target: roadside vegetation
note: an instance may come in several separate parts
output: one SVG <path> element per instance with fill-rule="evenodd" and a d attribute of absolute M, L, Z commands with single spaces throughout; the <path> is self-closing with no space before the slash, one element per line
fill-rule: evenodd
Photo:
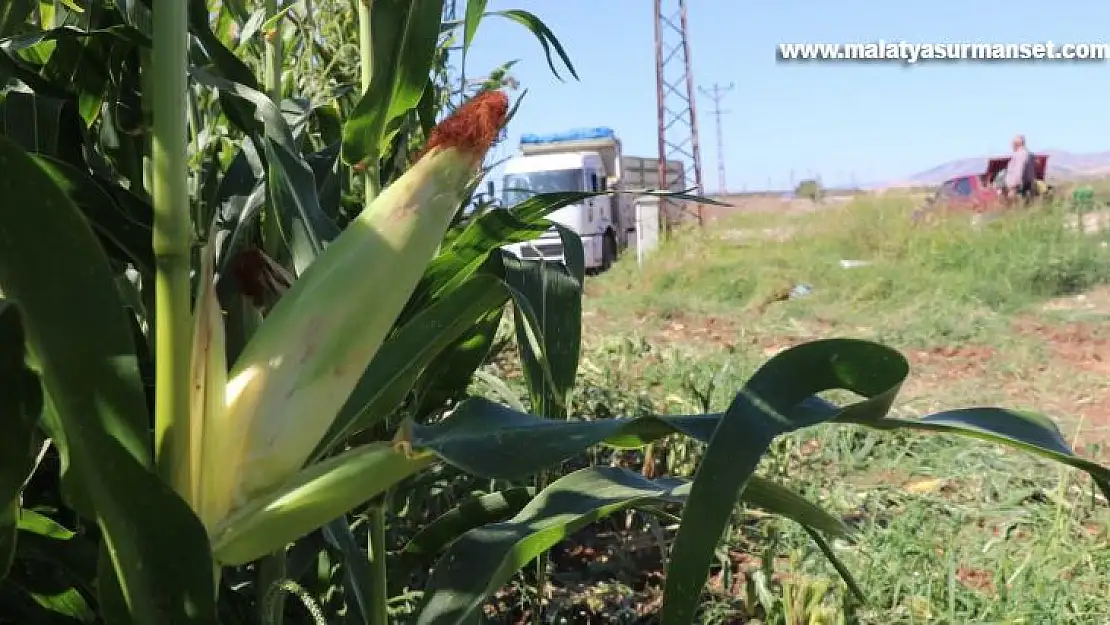
<path fill-rule="evenodd" d="M 1110 368 L 1104 356 L 1110 343 L 1110 231 L 1078 237 L 1065 204 L 1041 207 L 975 228 L 965 214 L 925 227 L 910 223 L 911 201 L 897 198 L 866 198 L 813 213 L 735 212 L 703 230 L 686 229 L 651 255 L 642 268 L 630 257 L 587 286 L 585 353 L 577 394 L 584 414 L 677 412 L 722 409 L 754 368 L 783 348 L 822 336 L 855 336 L 883 341 L 906 353 L 913 368 L 895 412 L 913 416 L 963 406 L 1001 404 L 1050 414 L 1082 455 L 1105 460 L 1110 454 Z M 1110 618 L 1110 518 L 1105 497 L 1095 494 L 1085 476 L 983 444 L 927 435 L 893 435 L 825 426 L 786 437 L 765 461 L 769 471 L 862 529 L 861 543 L 839 552 L 874 602 L 858 609 L 851 605 L 834 571 L 798 528 L 758 513 L 737 514 L 722 548 L 706 602 L 706 623 L 841 623 L 1100 622 Z M 594 598 L 596 615 L 615 605 L 651 604 L 657 592 L 639 568 L 614 564 L 606 602 Z M 602 544 L 612 553 L 629 546 L 649 562 L 655 549 L 649 531 L 629 533 L 612 527 Z M 661 469 L 688 471 L 696 464 L 700 448 L 676 442 L 653 452 Z M 584 573 L 557 591 L 561 601 L 586 609 L 597 590 L 582 590 Z M 585 549 L 573 539 L 565 547 L 571 554 Z M 575 538 L 597 543 L 596 534 Z"/>
<path fill-rule="evenodd" d="M 463 19 L 444 23 L 442 2 L 229 2 L 13 1 L 0 10 L 0 500 L 0 624 L 244 625 L 546 623 L 952 623 L 993 619 L 1086 623 L 1106 617 L 1108 467 L 1094 444 L 1105 424 L 1105 371 L 1077 351 L 1103 341 L 1092 324 L 1102 309 L 1068 305 L 1108 281 L 1102 239 L 1067 232 L 1060 215 L 1028 214 L 973 230 L 955 223 L 911 230 L 900 206 L 863 199 L 843 210 L 679 233 L 638 269 L 628 259 L 595 281 L 572 254 L 564 265 L 520 260 L 501 247 L 548 231 L 545 216 L 590 194 L 551 193 L 462 219 L 494 144 L 520 102 L 504 66 L 487 69 L 490 80 L 460 93 L 451 85 L 447 50 L 480 37 L 485 19 L 507 19 L 532 33 L 556 75 L 576 78 L 571 57 L 537 15 L 468 2 Z M 560 228 L 566 249 L 577 249 L 578 235 Z"/>

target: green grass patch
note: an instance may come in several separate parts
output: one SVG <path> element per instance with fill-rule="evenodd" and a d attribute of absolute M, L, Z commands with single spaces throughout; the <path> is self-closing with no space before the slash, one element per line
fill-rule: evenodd
<path fill-rule="evenodd" d="M 690 413 L 724 409 L 740 385 L 768 357 L 754 337 L 855 335 L 881 340 L 897 347 L 988 345 L 996 355 L 987 368 L 936 380 L 929 377 L 946 374 L 943 357 L 922 373 L 923 386 L 905 392 L 896 409 L 911 414 L 959 405 L 988 404 L 1044 409 L 1044 398 L 1094 393 L 1091 379 L 1049 362 L 1050 346 L 1013 329 L 1016 314 L 1039 314 L 1042 302 L 1110 283 L 1110 255 L 1104 235 L 1082 236 L 1066 225 L 1067 209 L 1061 204 L 1013 213 L 976 228 L 966 214 L 927 225 L 913 224 L 908 199 L 867 198 L 812 214 L 747 214 L 723 220 L 705 231 L 683 231 L 654 252 L 641 269 L 631 257 L 591 283 L 587 300 L 586 342 L 573 414 L 601 418 L 663 412 Z M 853 623 L 871 625 L 926 623 L 1110 623 L 1110 518 L 1085 477 L 1022 454 L 967 440 L 823 425 L 781 439 L 759 469 L 858 525 L 859 543 L 833 545 L 866 592 L 869 605 L 853 607 L 836 573 L 804 532 L 789 522 L 741 509 L 721 546 L 699 623 Z M 674 436 L 655 450 L 664 471 L 687 476 L 695 469 L 703 446 Z M 700 317 L 725 317 L 738 347 L 726 350 L 695 332 Z M 630 574 L 616 579 L 629 587 L 622 599 L 610 599 L 609 605 L 650 605 L 658 590 Z M 799 284 L 810 288 L 806 295 L 789 294 Z M 845 269 L 840 261 L 864 261 Z"/>
<path fill-rule="evenodd" d="M 908 199 L 866 198 L 816 213 L 790 217 L 773 214 L 762 224 L 751 214 L 703 231 L 685 230 L 653 252 L 642 268 L 628 257 L 597 281 L 593 307 L 610 310 L 641 309 L 665 315 L 670 311 L 738 316 L 765 311 L 764 322 L 803 317 L 831 317 L 872 327 L 877 337 L 900 343 L 932 338 L 949 341 L 972 340 L 997 333 L 1007 322 L 1006 317 L 1046 299 L 1078 293 L 1093 286 L 1110 282 L 1110 251 L 1103 236 L 1080 236 L 1066 225 L 1067 209 L 1058 204 L 1009 214 L 976 228 L 966 213 L 926 225 L 911 222 L 912 205 Z M 810 291 L 805 295 L 784 300 L 795 287 Z M 788 240 L 774 240 L 789 233 Z"/>

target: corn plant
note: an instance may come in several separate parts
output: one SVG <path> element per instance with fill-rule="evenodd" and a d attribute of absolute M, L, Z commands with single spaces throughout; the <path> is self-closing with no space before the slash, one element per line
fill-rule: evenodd
<path fill-rule="evenodd" d="M 822 422 L 955 433 L 1007 444 L 1084 470 L 1108 493 L 1110 469 L 1076 457 L 1048 417 L 996 408 L 959 409 L 908 421 L 888 414 L 909 369 L 903 357 L 878 343 L 829 338 L 798 346 L 771 359 L 751 378 L 725 413 L 584 420 L 566 410 L 579 360 L 583 261 L 572 252 L 563 264 L 523 261 L 502 251 L 503 244 L 532 239 L 554 226 L 543 217 L 592 194 L 549 194 L 459 220 L 483 171 L 485 155 L 511 118 L 513 102 L 493 84 L 475 93 L 453 94 L 443 79 L 445 39 L 461 31 L 465 50 L 486 16 L 502 15 L 527 27 L 574 74 L 563 48 L 538 18 L 522 11 L 487 12 L 485 2 L 470 1 L 462 24 L 442 24 L 442 0 L 373 0 L 296 3 L 14 0 L 0 7 L 0 415 L 0 616 L 22 622 L 193 623 L 360 622 L 471 623 L 487 598 L 561 538 L 599 518 L 633 508 L 682 503 L 682 523 L 670 552 L 662 620 L 669 625 L 695 622 L 713 550 L 738 500 L 802 524 L 856 593 L 863 596 L 826 541 L 853 535 L 841 521 L 755 470 L 778 436 Z M 693 480 L 647 477 L 620 468 L 592 467 L 558 476 L 552 469 L 592 447 L 641 448 L 674 433 L 708 443 Z M 507 488 L 449 509 L 388 555 L 390 512 L 446 473 L 507 482 Z M 505 312 L 510 309 L 529 392 L 528 405 L 505 405 L 465 394 L 468 384 L 488 354 Z M 426 572 L 411 617 L 390 608 L 417 570 Z M 831 388 L 853 391 L 861 400 L 838 406 L 817 398 Z M 567 250 L 582 249 L 574 233 L 560 229 Z"/>

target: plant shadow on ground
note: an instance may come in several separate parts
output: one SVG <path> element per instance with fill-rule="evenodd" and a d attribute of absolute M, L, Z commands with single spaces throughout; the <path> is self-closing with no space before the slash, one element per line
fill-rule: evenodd
<path fill-rule="evenodd" d="M 638 268 L 632 258 L 587 284 L 584 348 L 573 414 L 576 419 L 721 410 L 760 363 L 787 346 L 834 335 L 881 340 L 903 351 L 914 367 L 896 410 L 906 416 L 977 404 L 1035 409 L 1056 418 L 1081 455 L 1105 459 L 1110 435 L 1110 364 L 1103 360 L 1110 333 L 1102 329 L 1110 311 L 1110 256 L 1104 234 L 1081 236 L 1067 226 L 1066 208 L 1055 206 L 1014 214 L 977 229 L 964 216 L 923 227 L 909 222 L 906 201 L 865 199 L 837 209 L 794 217 L 770 216 L 765 229 L 751 216 L 742 217 L 745 235 L 724 219 L 703 232 L 681 232 Z M 759 469 L 845 519 L 860 532 L 857 544 L 834 543 L 834 549 L 866 591 L 868 604 L 856 606 L 834 570 L 801 527 L 754 510 L 737 510 L 707 587 L 700 623 L 925 623 L 1012 622 L 1094 623 L 1110 621 L 1110 516 L 1087 476 L 989 445 L 941 437 L 823 425 L 781 438 Z M 660 605 L 666 549 L 676 530 L 675 509 L 652 515 L 634 511 L 597 522 L 560 543 L 552 552 L 541 623 L 652 623 Z M 652 475 L 692 475 L 702 445 L 672 436 L 644 453 L 597 451 L 568 465 L 618 464 Z M 528 569 L 486 606 L 494 622 L 532 622 L 535 574 Z M 489 367 L 524 396 L 511 346 Z"/>

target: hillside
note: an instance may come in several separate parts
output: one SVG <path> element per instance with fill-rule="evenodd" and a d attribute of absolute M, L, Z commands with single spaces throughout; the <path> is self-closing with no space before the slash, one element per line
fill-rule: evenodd
<path fill-rule="evenodd" d="M 1110 174 L 1110 151 L 1093 153 L 1074 153 L 1061 150 L 1045 150 L 1049 154 L 1048 177 L 1060 180 L 1065 180 Z M 947 162 L 909 177 L 890 186 L 911 186 L 939 184 L 951 177 L 984 171 L 988 156 L 963 158 Z"/>

